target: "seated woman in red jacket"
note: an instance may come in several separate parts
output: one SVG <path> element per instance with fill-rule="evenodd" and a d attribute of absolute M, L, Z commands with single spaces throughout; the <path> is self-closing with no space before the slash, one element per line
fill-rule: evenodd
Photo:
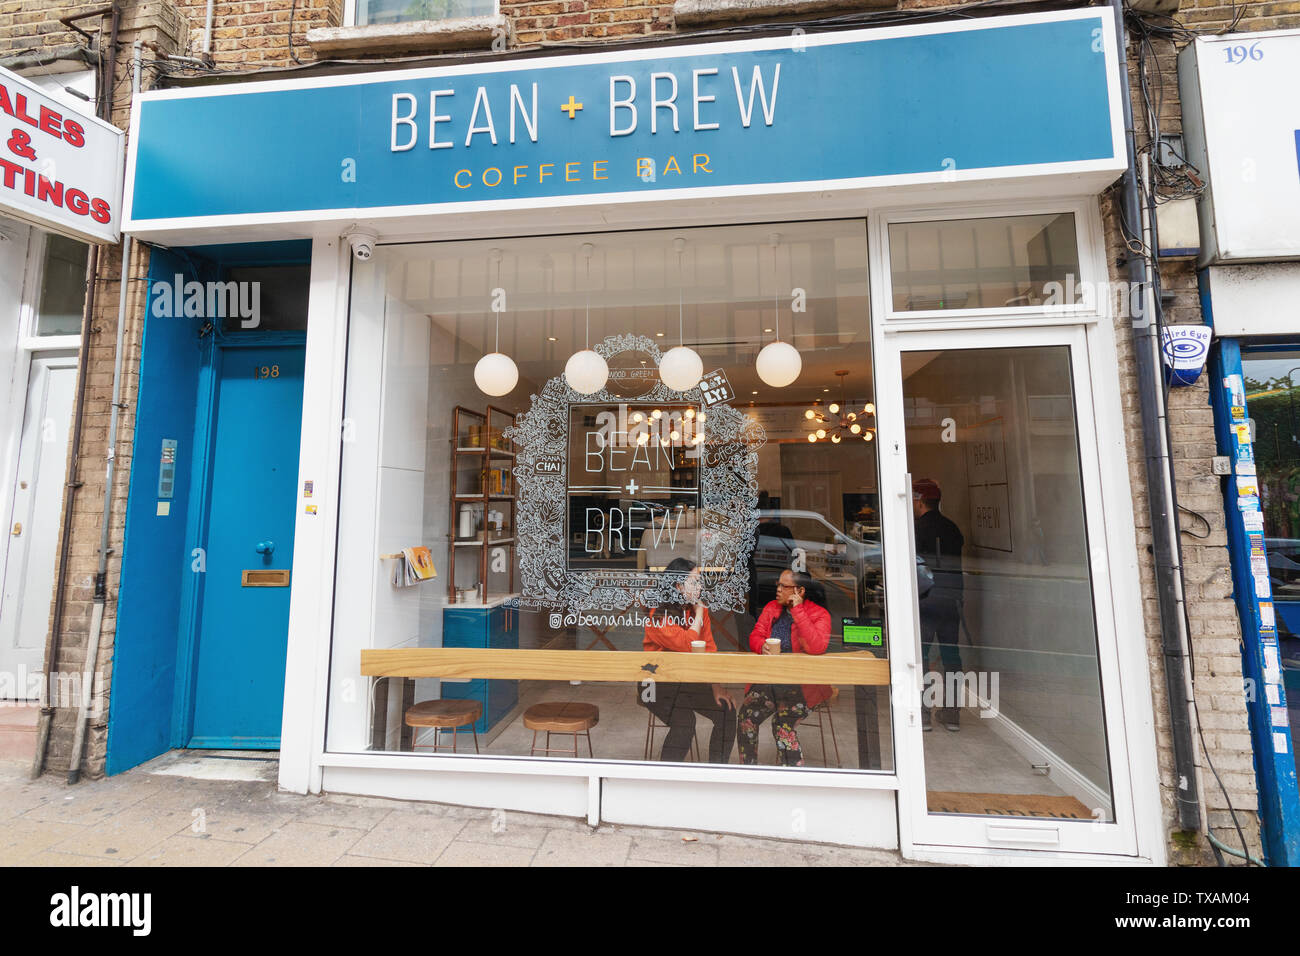
<path fill-rule="evenodd" d="M 768 603 L 760 615 L 749 639 L 751 650 L 761 654 L 790 653 L 824 654 L 829 644 L 831 625 L 829 611 L 806 597 L 814 582 L 807 573 L 784 570 L 779 579 L 776 599 Z M 739 710 L 737 744 L 743 764 L 756 764 L 758 757 L 758 728 L 765 719 L 772 717 L 772 731 L 783 766 L 803 766 L 803 758 L 796 730 L 797 723 L 810 715 L 813 709 L 831 696 L 831 687 L 826 685 L 753 685 L 746 690 L 746 697 Z M 780 641 L 779 648 L 767 645 L 769 637 Z"/>
<path fill-rule="evenodd" d="M 713 723 L 709 744 L 709 763 L 726 763 L 729 759 L 736 728 L 736 704 L 729 692 L 719 685 L 648 682 L 637 685 L 638 703 L 650 710 L 669 728 L 663 743 L 660 759 L 666 761 L 685 761 L 695 735 L 696 713 L 702 714 Z M 700 573 L 695 563 L 684 558 L 675 558 L 664 570 L 669 573 L 689 572 L 684 582 L 673 585 L 679 598 L 655 609 L 646 625 L 643 646 L 646 651 L 692 652 L 692 642 L 702 640 L 708 653 L 716 653 L 707 610 L 700 601 Z"/>

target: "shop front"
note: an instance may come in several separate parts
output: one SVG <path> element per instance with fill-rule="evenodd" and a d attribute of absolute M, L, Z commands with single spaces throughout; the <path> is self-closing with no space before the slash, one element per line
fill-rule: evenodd
<path fill-rule="evenodd" d="M 921 859 L 1163 860 L 1155 748 L 1112 317 L 1107 303 L 1078 292 L 1107 282 L 1098 195 L 1124 168 L 1115 37 L 1107 14 L 1089 10 L 970 21 L 145 93 L 134 108 L 127 231 L 175 250 L 310 239 L 310 279 L 293 527 L 280 785 L 299 792 L 327 790 L 892 848 Z M 247 582 L 265 542 L 252 538 L 205 572 Z M 241 624 L 204 636 L 209 649 Z"/>
<path fill-rule="evenodd" d="M 1271 865 L 1295 865 L 1300 859 L 1300 800 L 1293 740 L 1300 718 L 1300 606 L 1295 569 L 1300 528 L 1296 489 L 1300 434 L 1296 427 L 1294 373 L 1300 365 L 1300 320 L 1293 305 L 1300 294 L 1300 255 L 1295 238 L 1300 221 L 1300 118 L 1292 111 L 1263 112 L 1259 97 L 1300 77 L 1300 31 L 1288 30 L 1235 35 L 1230 43 L 1216 37 L 1199 39 L 1180 54 L 1179 74 L 1190 158 L 1204 174 L 1207 185 L 1199 199 L 1201 300 L 1217 341 L 1210 357 L 1211 388 L 1219 450 L 1231 462 L 1224 493 L 1237 603 L 1243 632 L 1243 666 L 1259 790 L 1265 854 Z M 1259 68 L 1239 76 L 1230 69 L 1239 54 Z"/>

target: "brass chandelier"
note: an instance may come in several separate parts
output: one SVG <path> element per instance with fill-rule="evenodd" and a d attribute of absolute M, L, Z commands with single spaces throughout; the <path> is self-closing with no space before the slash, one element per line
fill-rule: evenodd
<path fill-rule="evenodd" d="M 874 425 L 875 407 L 872 403 L 863 404 L 861 411 L 850 410 L 849 404 L 844 397 L 844 379 L 849 374 L 849 370 L 838 370 L 834 373 L 840 380 L 841 398 L 839 402 L 833 402 L 823 409 L 819 406 L 805 410 L 805 419 L 811 430 L 807 436 L 810 443 L 827 440 L 837 445 L 847 438 L 852 439 L 859 438 L 868 442 L 874 440 L 876 430 Z"/>

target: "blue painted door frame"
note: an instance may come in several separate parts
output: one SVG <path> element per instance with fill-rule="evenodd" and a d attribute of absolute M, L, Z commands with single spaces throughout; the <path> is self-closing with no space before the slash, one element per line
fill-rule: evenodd
<path fill-rule="evenodd" d="M 1273 866 L 1300 866 L 1300 802 L 1290 725 L 1277 726 L 1273 718 L 1277 706 L 1286 714 L 1285 692 L 1279 671 L 1266 665 L 1279 657 L 1276 627 L 1264 627 L 1260 606 L 1261 598 L 1257 596 L 1251 569 L 1252 544 L 1239 508 L 1235 477 L 1225 481 L 1224 509 L 1234 589 L 1242 633 L 1243 674 L 1257 780 L 1265 862 Z M 1229 390 L 1224 382 L 1231 376 L 1242 376 L 1241 345 L 1236 338 L 1217 339 L 1210 357 L 1208 375 L 1218 451 L 1232 459 L 1235 476 L 1241 443 L 1236 435 Z M 1212 316 L 1207 279 L 1202 272 L 1202 314 Z M 1261 536 L 1253 543 L 1259 553 L 1263 552 Z M 1277 703 L 1270 702 L 1270 695 L 1275 695 Z M 1242 417 L 1250 417 L 1247 406 Z"/>
<path fill-rule="evenodd" d="M 151 250 L 136 412 L 117 609 L 117 624 L 108 717 L 107 773 L 117 774 L 191 740 L 196 626 L 203 596 L 194 556 L 209 520 L 209 477 L 218 377 L 222 355 L 232 348 L 303 344 L 303 333 L 270 333 L 241 329 L 228 333 L 201 315 L 181 315 L 155 308 L 158 295 L 172 296 L 172 281 L 227 281 L 231 268 L 247 266 L 307 266 L 310 261 L 310 242 L 291 241 Z M 161 484 L 160 450 L 170 446 L 176 472 L 169 496 Z"/>
<path fill-rule="evenodd" d="M 241 643 L 250 654 L 274 643 L 282 649 L 287 641 L 288 588 L 239 588 L 240 570 L 291 567 L 294 502 L 301 417 L 301 374 L 306 335 L 295 332 L 240 333 L 219 340 L 205 339 L 196 413 L 193 472 L 190 478 L 194 504 L 189 513 L 187 540 L 199 543 L 191 558 L 201 573 L 190 574 L 181 605 L 172 746 L 275 749 L 279 741 L 279 708 L 282 704 L 283 671 L 274 685 L 273 733 L 264 712 L 252 734 L 239 724 L 268 706 L 266 674 L 238 673 L 233 669 Z M 262 379 L 268 389 L 284 386 L 296 387 L 296 402 L 280 416 L 280 424 L 291 423 L 291 432 L 285 432 L 279 467 L 288 470 L 288 494 L 282 495 L 287 533 L 277 533 L 272 554 L 259 556 L 255 550 L 257 531 L 240 527 L 249 537 L 248 554 L 210 554 L 208 547 L 214 524 L 223 532 L 227 523 L 240 520 L 240 496 L 266 495 L 266 487 L 218 488 L 232 475 L 230 457 L 238 451 L 229 444 L 242 428 L 251 428 L 250 440 L 264 421 L 246 421 L 234 428 L 221 428 L 223 380 L 237 367 L 239 375 L 251 378 L 254 358 L 295 353 L 296 375 Z M 225 685 L 228 707 L 223 715 L 213 710 L 213 691 Z M 250 614 L 243 628 L 233 628 L 223 615 Z M 226 652 L 213 657 L 212 647 L 224 643 Z M 221 626 L 221 632 L 205 633 L 205 627 Z M 229 725 L 224 731 L 213 728 L 224 719 Z M 204 607 L 210 596 L 218 606 Z M 217 460 L 224 452 L 227 468 Z M 222 594 L 209 594 L 214 585 Z M 259 689 L 249 686 L 250 677 Z"/>

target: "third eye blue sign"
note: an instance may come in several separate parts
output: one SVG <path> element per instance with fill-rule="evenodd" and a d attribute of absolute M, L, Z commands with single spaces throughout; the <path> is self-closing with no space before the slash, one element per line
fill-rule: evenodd
<path fill-rule="evenodd" d="M 1064 170 L 1061 164 L 1113 163 L 1119 157 L 1113 34 L 1105 11 L 1085 10 L 924 26 L 530 59 L 392 73 L 143 93 L 131 142 L 129 220 L 141 228 L 164 221 L 285 221 L 295 214 L 416 212 L 483 202 L 544 204 L 692 189 L 744 192 L 791 184 L 867 184 L 893 177 L 903 181 Z"/>

